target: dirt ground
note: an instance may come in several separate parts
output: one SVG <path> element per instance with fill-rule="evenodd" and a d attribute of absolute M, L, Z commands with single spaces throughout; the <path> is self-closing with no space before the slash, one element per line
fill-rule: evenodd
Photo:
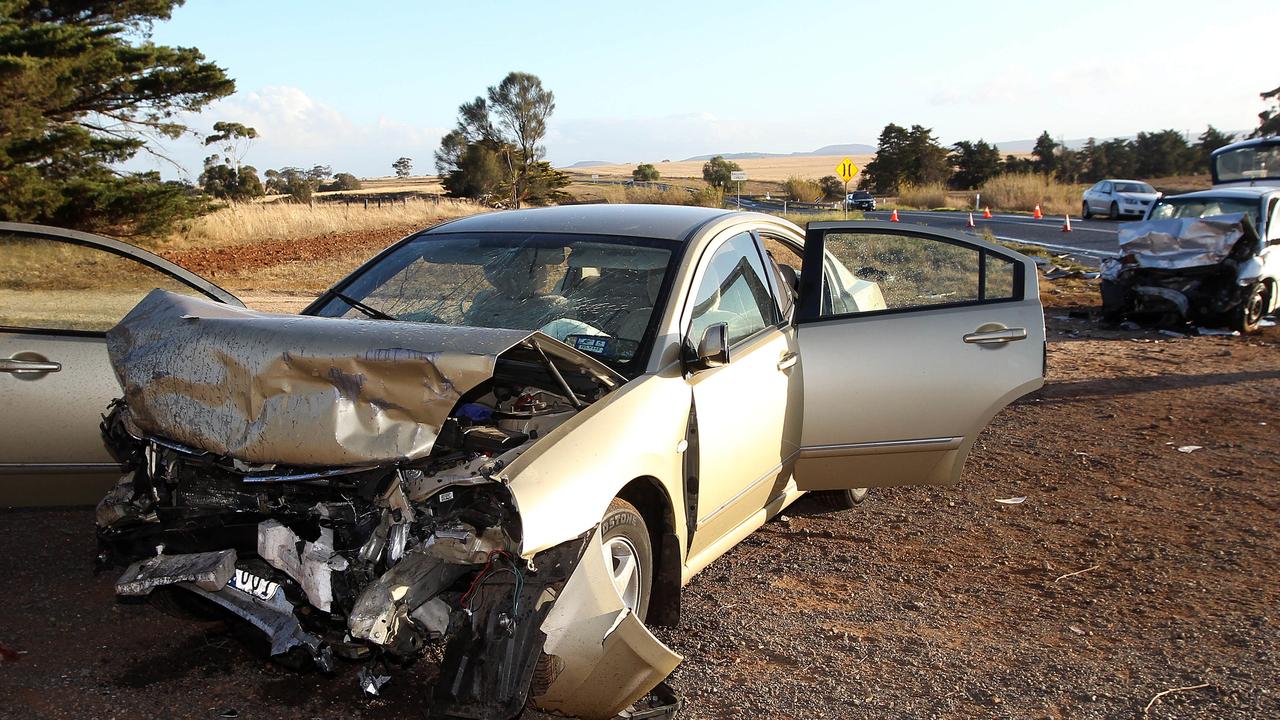
<path fill-rule="evenodd" d="M 689 703 L 681 718 L 1280 718 L 1280 399 L 1280 327 L 1252 337 L 1170 337 L 1151 332 L 1104 331 L 1077 315 L 1093 304 L 1096 289 L 1085 281 L 1068 281 L 1043 288 L 1051 338 L 1048 386 L 1000 413 L 978 442 L 958 487 L 877 489 L 853 511 L 824 515 L 802 500 L 705 570 L 683 591 L 683 624 L 658 634 L 687 659 L 670 681 Z M 13 653 L 0 660 L 0 718 L 310 718 L 419 716 L 434 673 L 427 661 L 398 676 L 372 701 L 356 696 L 355 667 L 343 666 L 336 678 L 287 671 L 266 661 L 247 638 L 220 623 L 187 623 L 113 598 L 113 574 L 93 575 L 92 513 L 66 509 L 0 512 L 0 646 Z"/>

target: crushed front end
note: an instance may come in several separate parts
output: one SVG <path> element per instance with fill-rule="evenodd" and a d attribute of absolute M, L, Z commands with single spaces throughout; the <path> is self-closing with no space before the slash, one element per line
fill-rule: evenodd
<path fill-rule="evenodd" d="M 102 563 L 125 568 L 117 584 L 117 595 L 229 612 L 265 633 L 272 655 L 291 665 L 302 660 L 330 672 L 339 661 L 380 661 L 388 666 L 414 662 L 435 646 L 442 658 L 431 710 L 433 718 L 508 718 L 518 715 L 532 696 L 585 717 L 609 717 L 652 689 L 678 662 L 619 603 L 609 581 L 598 579 L 604 562 L 597 528 L 530 556 L 522 555 L 521 517 L 502 469 L 617 384 L 607 370 L 536 333 L 474 332 L 468 339 L 432 326 L 276 316 L 221 308 L 156 291 L 108 335 L 112 359 L 125 393 L 103 419 L 102 432 L 125 474 L 96 510 Z M 624 685 L 583 704 L 581 687 L 612 663 L 600 652 L 611 643 L 649 653 L 641 671 L 623 662 Z M 361 686 L 374 693 L 382 680 L 379 673 L 361 673 Z M 297 463 L 310 456 L 349 460 L 322 465 Z M 566 663 L 555 651 L 564 646 L 583 654 Z M 343 345 L 354 334 L 360 345 Z"/>
<path fill-rule="evenodd" d="M 1126 319 L 1159 326 L 1175 326 L 1191 323 L 1203 325 L 1225 325 L 1249 297 L 1251 283 L 1241 278 L 1241 269 L 1258 253 L 1259 237 L 1246 216 L 1238 214 L 1206 218 L 1180 218 L 1128 223 L 1119 233 L 1120 254 L 1102 261 L 1101 289 L 1104 318 L 1113 323 Z"/>

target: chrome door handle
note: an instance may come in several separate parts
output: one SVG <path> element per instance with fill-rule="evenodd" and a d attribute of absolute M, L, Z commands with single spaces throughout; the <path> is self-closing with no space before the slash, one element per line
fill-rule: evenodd
<path fill-rule="evenodd" d="M 963 335 L 963 342 L 977 344 L 1001 344 L 1026 339 L 1028 335 L 1026 328 L 1006 328 L 995 330 L 973 332 Z"/>
<path fill-rule="evenodd" d="M 58 362 L 46 361 L 35 361 L 8 359 L 0 359 L 0 372 L 5 372 L 15 374 L 29 374 L 58 372 L 62 369 L 62 365 Z"/>
<path fill-rule="evenodd" d="M 777 364 L 778 370 L 786 370 L 795 365 L 798 360 L 798 354 L 794 352 L 784 352 Z"/>

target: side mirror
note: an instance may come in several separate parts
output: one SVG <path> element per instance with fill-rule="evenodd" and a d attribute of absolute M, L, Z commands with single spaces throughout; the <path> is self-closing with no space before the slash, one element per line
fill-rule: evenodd
<path fill-rule="evenodd" d="M 721 322 L 706 327 L 692 358 L 688 358 L 686 365 L 692 371 L 704 370 L 724 365 L 730 363 L 730 354 L 728 338 L 728 324 Z"/>

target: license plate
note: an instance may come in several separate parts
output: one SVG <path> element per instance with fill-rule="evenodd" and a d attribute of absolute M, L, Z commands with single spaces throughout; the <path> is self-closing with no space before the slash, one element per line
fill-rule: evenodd
<path fill-rule="evenodd" d="M 270 600 L 276 593 L 280 587 L 278 583 L 270 581 L 243 570 L 237 568 L 228 583 L 229 587 L 264 600 Z"/>

